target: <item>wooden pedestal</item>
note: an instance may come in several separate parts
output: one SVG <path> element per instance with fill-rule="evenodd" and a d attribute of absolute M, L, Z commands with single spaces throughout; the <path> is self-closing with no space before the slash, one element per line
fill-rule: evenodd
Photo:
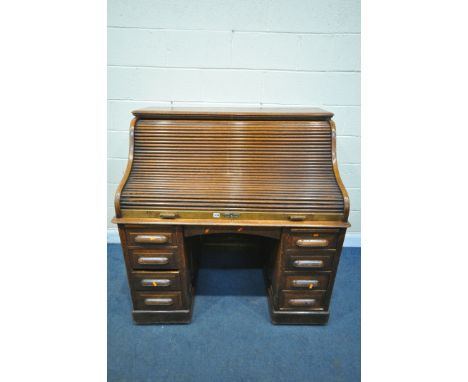
<path fill-rule="evenodd" d="M 268 260 L 265 265 L 265 275 L 271 319 L 274 324 L 324 324 L 328 322 L 330 301 L 346 228 L 338 227 L 315 228 L 226 226 L 204 226 L 125 224 L 118 224 L 133 303 L 133 319 L 138 324 L 169 324 L 190 323 L 192 317 L 194 293 L 193 284 L 196 268 L 190 247 L 187 242 L 190 238 L 202 235 L 223 234 L 254 235 L 268 239 Z"/>

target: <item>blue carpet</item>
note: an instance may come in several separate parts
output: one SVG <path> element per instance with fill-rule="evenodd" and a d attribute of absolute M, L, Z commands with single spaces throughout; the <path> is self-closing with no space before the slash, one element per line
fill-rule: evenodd
<path fill-rule="evenodd" d="M 257 381 L 308 381 L 360 381 L 360 248 L 344 248 L 334 289 L 329 323 L 325 326 L 274 326 L 270 322 L 262 272 L 259 268 L 220 268 L 200 265 L 192 324 L 186 325 L 134 325 L 131 316 L 131 302 L 120 245 L 108 244 L 108 380 L 144 382 L 155 381 L 217 381 Z"/>

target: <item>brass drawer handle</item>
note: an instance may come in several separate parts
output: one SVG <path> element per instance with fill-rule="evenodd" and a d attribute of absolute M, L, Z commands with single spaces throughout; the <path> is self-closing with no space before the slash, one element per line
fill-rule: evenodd
<path fill-rule="evenodd" d="M 161 213 L 160 216 L 161 219 L 173 219 L 177 218 L 177 215 L 174 213 Z"/>
<path fill-rule="evenodd" d="M 174 300 L 171 298 L 146 298 L 143 302 L 147 305 L 172 305 L 174 304 Z"/>
<path fill-rule="evenodd" d="M 298 279 L 300 280 L 293 280 L 292 284 L 294 287 L 305 288 L 311 289 L 316 287 L 319 285 L 319 281 L 317 280 L 302 280 Z"/>
<path fill-rule="evenodd" d="M 304 221 L 306 218 L 306 216 L 300 215 L 291 215 L 290 217 L 289 215 L 289 220 L 292 221 Z"/>
<path fill-rule="evenodd" d="M 145 287 L 158 287 L 158 286 L 162 287 L 166 287 L 170 285 L 171 283 L 172 282 L 168 279 L 145 279 L 141 280 L 141 285 Z"/>
<path fill-rule="evenodd" d="M 296 241 L 296 245 L 299 247 L 326 247 L 329 245 L 329 241 L 326 239 L 300 239 Z"/>
<path fill-rule="evenodd" d="M 293 262 L 293 266 L 299 268 L 319 268 L 324 266 L 322 265 L 324 265 L 322 260 L 296 260 Z"/>
<path fill-rule="evenodd" d="M 139 257 L 138 259 L 138 263 L 141 264 L 150 264 L 161 265 L 168 264 L 169 260 L 167 257 Z"/>
<path fill-rule="evenodd" d="M 316 299 L 289 299 L 288 302 L 289 305 L 294 306 L 311 306 L 315 305 L 316 301 Z"/>
<path fill-rule="evenodd" d="M 168 237 L 164 235 L 139 235 L 135 237 L 135 242 L 140 243 L 148 243 L 163 244 L 168 242 Z"/>

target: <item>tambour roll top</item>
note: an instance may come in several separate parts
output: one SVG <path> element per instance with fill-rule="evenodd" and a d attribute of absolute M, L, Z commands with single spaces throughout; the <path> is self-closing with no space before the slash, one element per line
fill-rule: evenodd
<path fill-rule="evenodd" d="M 318 109 L 153 109 L 133 111 L 135 118 L 131 127 L 129 164 L 116 196 L 116 210 L 118 218 L 155 218 L 241 220 L 335 221 L 347 222 L 349 207 L 347 194 L 339 176 L 335 154 L 335 131 L 331 113 Z"/>

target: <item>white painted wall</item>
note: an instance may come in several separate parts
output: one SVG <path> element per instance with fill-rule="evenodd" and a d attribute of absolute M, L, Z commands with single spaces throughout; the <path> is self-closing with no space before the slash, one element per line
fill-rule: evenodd
<path fill-rule="evenodd" d="M 153 0 L 108 0 L 108 212 L 109 228 L 114 228 L 110 221 L 114 214 L 113 205 L 114 192 L 125 168 L 128 149 L 128 130 L 132 109 L 149 106 L 317 106 L 334 112 L 338 136 L 338 158 L 341 175 L 351 197 L 351 232 L 360 232 L 360 2 L 353 0 L 224 0 L 175 0 L 171 1 Z"/>

